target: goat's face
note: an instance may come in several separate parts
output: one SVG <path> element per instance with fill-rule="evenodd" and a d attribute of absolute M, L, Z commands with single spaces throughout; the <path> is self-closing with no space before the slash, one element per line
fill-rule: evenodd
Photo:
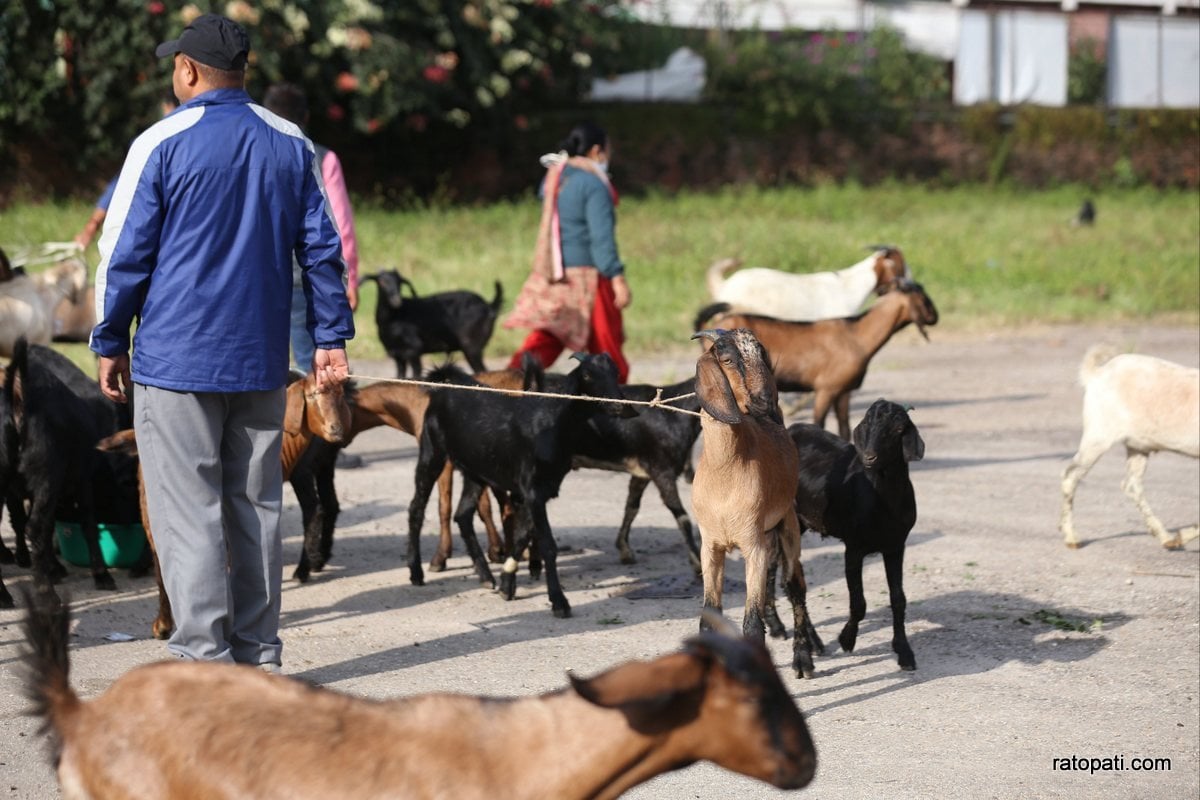
<path fill-rule="evenodd" d="M 672 732 L 681 760 L 710 760 L 724 768 L 788 789 L 802 788 L 812 780 L 816 765 L 815 749 L 801 713 L 780 678 L 765 647 L 729 633 L 708 632 L 688 641 L 684 651 L 647 662 L 630 662 L 586 681 L 571 675 L 572 688 L 582 697 L 597 706 L 622 710 L 633 729 L 649 734 Z"/>
<path fill-rule="evenodd" d="M 901 280 L 897 286 L 897 290 L 904 293 L 908 301 L 909 307 L 909 320 L 916 325 L 921 335 L 928 341 L 928 335 L 924 327 L 936 325 L 939 319 L 938 312 L 932 300 L 925 292 L 921 284 L 907 280 Z"/>
<path fill-rule="evenodd" d="M 911 280 L 911 273 L 900 249 L 890 245 L 872 245 L 871 249 L 877 251 L 874 266 L 876 279 L 875 294 L 882 295 L 893 289 L 902 281 Z"/>
<path fill-rule="evenodd" d="M 332 443 L 341 443 L 349 432 L 351 421 L 351 411 L 345 397 L 344 387 L 336 382 L 319 391 L 315 374 L 310 373 L 302 380 L 297 381 L 288 387 L 284 426 L 284 432 L 294 435 L 299 434 L 305 425 L 314 434 Z"/>
<path fill-rule="evenodd" d="M 697 361 L 696 386 L 702 408 L 715 419 L 726 424 L 740 424 L 746 416 L 769 419 L 782 423 L 775 380 L 767 351 L 749 330 L 743 328 L 732 331 L 712 330 L 698 332 L 691 338 L 705 338 L 712 341 L 712 345 Z"/>
<path fill-rule="evenodd" d="M 87 287 L 87 280 L 88 274 L 86 265 L 78 259 L 70 258 L 55 265 L 36 276 L 37 284 L 50 290 L 69 301 L 72 305 L 79 304 Z"/>
<path fill-rule="evenodd" d="M 403 303 L 402 290 L 406 284 L 411 288 L 412 284 L 405 279 L 395 270 L 389 270 L 372 275 L 364 276 L 362 280 L 375 280 L 379 289 L 380 299 L 393 309 L 399 309 Z"/>
<path fill-rule="evenodd" d="M 577 376 L 580 393 L 592 397 L 614 399 L 623 399 L 620 389 L 617 368 L 610 356 L 605 353 L 593 354 L 576 353 L 571 357 L 581 362 L 571 374 Z M 621 403 L 606 403 L 601 405 L 605 412 L 615 416 L 630 417 L 637 415 L 631 406 Z"/>
<path fill-rule="evenodd" d="M 870 470 L 881 458 L 886 464 L 899 453 L 906 463 L 923 459 L 925 445 L 916 427 L 903 406 L 881 398 L 875 401 L 853 431 L 853 441 L 863 463 Z"/>

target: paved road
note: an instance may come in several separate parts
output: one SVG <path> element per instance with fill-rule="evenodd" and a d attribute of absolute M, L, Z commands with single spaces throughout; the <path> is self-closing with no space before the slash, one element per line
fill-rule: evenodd
<path fill-rule="evenodd" d="M 1200 567 L 1196 542 L 1184 552 L 1163 552 L 1119 488 L 1124 463 L 1117 452 L 1105 457 L 1080 487 L 1076 523 L 1088 544 L 1077 552 L 1063 548 L 1057 530 L 1059 472 L 1078 444 L 1080 390 L 1075 384 L 1076 366 L 1087 345 L 1101 338 L 1192 365 L 1200 360 L 1196 328 L 1126 327 L 1105 329 L 1071 327 L 957 335 L 935 330 L 929 346 L 905 331 L 880 354 L 853 406 L 855 420 L 878 395 L 911 404 L 928 449 L 914 473 L 920 512 L 905 564 L 911 639 L 920 669 L 902 674 L 893 661 L 882 564 L 870 559 L 865 576 L 869 609 L 856 652 L 818 658 L 818 676 L 809 682 L 785 677 L 810 726 L 820 754 L 819 774 L 805 796 L 848 798 L 1196 797 L 1200 792 Z M 567 621 L 551 617 L 543 586 L 522 579 L 515 602 L 479 588 L 459 547 L 450 569 L 419 588 L 408 586 L 402 538 L 415 453 L 412 441 L 387 429 L 366 434 L 350 448 L 367 459 L 367 468 L 339 473 L 343 512 L 333 565 L 307 585 L 286 584 L 284 610 L 287 673 L 339 690 L 382 699 L 437 689 L 512 696 L 562 687 L 566 669 L 589 675 L 624 660 L 666 653 L 696 629 L 699 601 L 673 520 L 650 492 L 633 533 L 640 564 L 622 568 L 612 546 L 627 482 L 619 476 L 591 471 L 570 476 L 549 512 L 564 553 L 560 569 L 575 615 Z M 77 604 L 72 681 L 83 695 L 94 695 L 134 665 L 163 657 L 162 644 L 152 641 L 108 642 L 104 634 L 115 631 L 146 637 L 154 605 L 152 582 L 118 575 L 119 593 L 97 593 L 80 569 L 67 582 Z M 35 720 L 24 717 L 16 674 L 19 612 L 0 612 L 0 797 L 49 798 L 58 795 Z M 1200 470 L 1195 461 L 1170 455 L 1152 458 L 1147 479 L 1148 499 L 1169 527 L 1194 524 L 1200 516 Z M 811 611 L 825 642 L 834 642 L 848 611 L 839 546 L 805 536 Z M 763 784 L 701 765 L 660 778 L 628 794 L 637 798 L 767 798 L 780 794 Z M 1169 758 L 1169 771 L 1056 772 L 1052 758 Z M 674 380 L 692 371 L 685 357 L 642 361 L 634 379 Z M 726 608 L 736 622 L 744 596 L 740 561 L 729 566 Z M 290 563 L 299 554 L 298 511 L 288 495 L 285 552 Z M 789 663 L 790 642 L 771 643 L 778 664 Z M 4 567 L 10 587 L 29 580 L 25 570 Z M 1085 632 L 1060 630 L 1045 620 L 1081 623 Z M 387 375 L 385 364 L 357 365 Z M 435 540 L 428 534 L 423 542 L 427 559 Z"/>

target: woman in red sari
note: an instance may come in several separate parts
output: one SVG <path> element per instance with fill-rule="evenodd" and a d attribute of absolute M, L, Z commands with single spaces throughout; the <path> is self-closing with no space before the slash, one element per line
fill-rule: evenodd
<path fill-rule="evenodd" d="M 615 240 L 615 208 L 618 198 L 606 174 L 612 151 L 605 131 L 597 125 L 586 122 L 575 126 L 561 145 L 561 152 L 541 158 L 548 171 L 543 186 L 543 210 L 531 275 L 524 286 L 504 327 L 533 329 L 509 363 L 519 368 L 523 353 L 530 352 L 547 369 L 564 350 L 608 353 L 617 365 L 620 383 L 626 382 L 629 366 L 621 350 L 624 339 L 621 311 L 632 301 Z"/>

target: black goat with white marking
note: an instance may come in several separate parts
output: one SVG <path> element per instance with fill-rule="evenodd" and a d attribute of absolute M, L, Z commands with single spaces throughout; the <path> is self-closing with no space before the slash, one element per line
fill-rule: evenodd
<path fill-rule="evenodd" d="M 880 398 L 871 406 L 853 432 L 853 444 L 812 424 L 794 424 L 787 429 L 796 446 L 800 457 L 800 479 L 796 497 L 796 511 L 803 526 L 845 542 L 845 572 L 850 598 L 850 616 L 839 637 L 839 643 L 847 653 L 854 650 L 860 621 L 865 617 L 866 605 L 862 581 L 862 568 L 865 555 L 879 552 L 884 560 L 893 618 L 893 647 L 902 670 L 915 670 L 916 662 L 904 630 L 906 603 L 903 587 L 903 559 L 908 536 L 918 516 L 908 463 L 923 458 L 924 442 L 904 407 Z"/>
<path fill-rule="evenodd" d="M 511 493 L 517 505 L 516 525 L 523 538 L 531 532 L 545 566 L 547 589 L 555 617 L 570 617 L 570 607 L 559 582 L 556 565 L 557 548 L 546 513 L 546 503 L 557 496 L 562 480 L 570 470 L 575 444 L 589 417 L 596 414 L 629 414 L 627 405 L 597 403 L 588 399 L 539 398 L 432 389 L 421 437 L 413 498 L 409 506 L 409 566 L 411 583 L 423 585 L 419 538 L 429 495 L 448 458 L 463 474 L 463 489 L 454 517 L 482 582 L 494 585 L 494 580 L 474 533 L 473 520 L 480 493 L 487 487 Z M 616 367 L 609 356 L 575 354 L 580 363 L 566 378 L 560 393 L 597 398 L 620 399 Z M 451 385 L 479 386 L 478 382 L 456 367 L 443 367 L 431 372 L 427 379 Z M 515 595 L 515 562 L 511 555 L 502 578 L 502 591 L 507 600 Z"/>
<path fill-rule="evenodd" d="M 420 297 L 411 283 L 393 270 L 366 276 L 362 280 L 375 280 L 379 290 L 376 307 L 376 321 L 380 340 L 389 356 L 395 360 L 399 377 L 405 377 L 406 369 L 410 370 L 413 377 L 420 377 L 422 369 L 420 355 L 427 353 L 448 353 L 462 351 L 472 370 L 478 372 L 486 369 L 482 356 L 493 330 L 503 299 L 501 283 L 495 281 L 495 296 L 489 305 L 479 294 L 468 291 L 451 291 Z M 411 295 L 405 298 L 402 291 L 406 285 Z"/>

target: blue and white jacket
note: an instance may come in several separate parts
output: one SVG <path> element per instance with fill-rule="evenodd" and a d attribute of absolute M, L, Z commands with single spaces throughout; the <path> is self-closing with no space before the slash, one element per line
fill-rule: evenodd
<path fill-rule="evenodd" d="M 136 138 L 120 173 L 99 244 L 101 259 L 95 281 L 96 319 L 89 347 L 100 355 L 113 357 L 129 351 L 131 322 L 139 320 L 133 341 L 132 374 L 135 382 L 179 391 L 226 392 L 270 390 L 284 385 L 287 379 L 293 255 L 303 271 L 309 327 L 318 348 L 342 348 L 355 331 L 345 292 L 340 240 L 327 203 L 313 145 L 297 127 L 254 103 L 242 89 L 220 89 L 199 94 Z"/>

